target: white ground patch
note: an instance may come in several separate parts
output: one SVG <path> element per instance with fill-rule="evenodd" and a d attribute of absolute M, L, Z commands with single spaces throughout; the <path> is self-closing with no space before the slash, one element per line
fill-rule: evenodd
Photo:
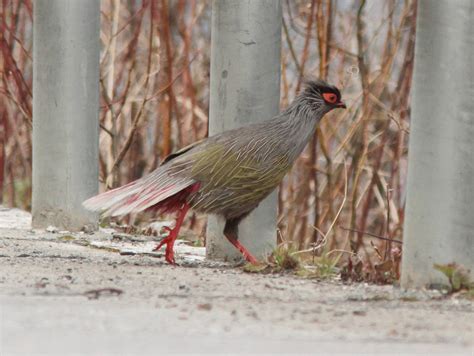
<path fill-rule="evenodd" d="M 19 209 L 13 209 L 7 208 L 1 205 L 0 206 L 0 228 L 11 229 L 31 229 L 31 214 L 27 212 L 23 211 Z"/>

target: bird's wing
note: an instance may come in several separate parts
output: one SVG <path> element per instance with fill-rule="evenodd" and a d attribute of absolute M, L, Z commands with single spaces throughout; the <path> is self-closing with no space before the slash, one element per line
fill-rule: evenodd
<path fill-rule="evenodd" d="M 191 144 L 177 151 L 172 153 L 165 158 L 162 162 L 161 165 L 163 165 L 180 156 L 184 154 L 202 143 L 206 140 L 204 139 L 199 141 L 198 141 Z"/>
<path fill-rule="evenodd" d="M 223 187 L 230 189 L 243 191 L 250 190 L 255 193 L 271 190 L 280 182 L 290 166 L 287 157 L 283 154 L 275 154 L 267 150 L 264 143 L 259 145 L 258 140 L 249 140 L 239 135 L 235 135 L 224 139 L 206 142 L 188 151 L 170 164 L 170 171 L 179 176 L 185 176 L 201 183 L 201 189 L 205 190 Z"/>

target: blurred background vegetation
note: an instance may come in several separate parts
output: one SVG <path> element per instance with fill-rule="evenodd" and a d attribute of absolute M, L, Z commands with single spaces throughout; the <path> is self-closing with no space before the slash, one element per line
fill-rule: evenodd
<path fill-rule="evenodd" d="M 283 0 L 281 69 L 281 108 L 285 107 L 302 87 L 305 78 L 320 77 L 340 87 L 350 110 L 333 112 L 324 119 L 313 140 L 280 186 L 278 232 L 280 242 L 314 258 L 342 257 L 348 277 L 357 279 L 362 273 L 374 280 L 398 278 L 404 211 L 410 107 L 410 87 L 412 75 L 415 33 L 416 0 Z M 152 170 L 171 152 L 206 136 L 208 122 L 211 1 L 197 0 L 103 0 L 101 4 L 100 149 L 100 190 L 126 183 Z M 32 42 L 33 0 L 2 0 L 0 8 L 0 204 L 29 210 L 31 205 Z M 186 225 L 204 239 L 205 216 L 192 215 Z M 126 218 L 123 222 L 136 225 L 144 216 Z"/>

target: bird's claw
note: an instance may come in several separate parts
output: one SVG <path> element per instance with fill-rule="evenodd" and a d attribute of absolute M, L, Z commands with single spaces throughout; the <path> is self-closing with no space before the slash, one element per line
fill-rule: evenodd
<path fill-rule="evenodd" d="M 169 235 L 160 241 L 158 245 L 152 250 L 154 251 L 158 251 L 160 250 L 162 246 L 166 244 L 165 258 L 167 262 L 173 265 L 177 265 L 176 264 L 174 257 L 173 244 L 174 246 L 174 240 L 171 235 L 172 229 L 169 229 L 170 235 Z"/>

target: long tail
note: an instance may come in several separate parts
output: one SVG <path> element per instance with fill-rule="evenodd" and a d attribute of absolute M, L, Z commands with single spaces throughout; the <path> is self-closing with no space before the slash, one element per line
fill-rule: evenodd
<path fill-rule="evenodd" d="M 197 182 L 193 179 L 169 176 L 167 165 L 163 165 L 148 175 L 125 185 L 103 193 L 88 199 L 82 205 L 87 209 L 93 211 L 99 211 L 104 216 L 114 216 L 123 215 L 134 212 L 139 212 L 154 206 L 163 201 L 186 189 Z"/>

